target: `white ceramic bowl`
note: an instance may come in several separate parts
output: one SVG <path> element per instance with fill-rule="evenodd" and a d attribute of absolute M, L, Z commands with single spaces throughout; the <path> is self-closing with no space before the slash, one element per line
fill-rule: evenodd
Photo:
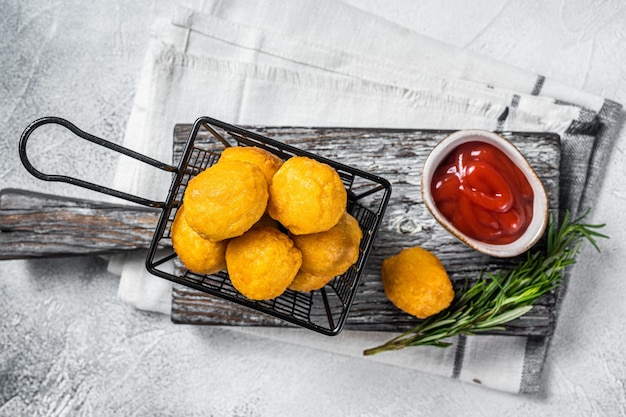
<path fill-rule="evenodd" d="M 544 232 L 548 221 L 548 205 L 546 193 L 542 183 L 528 162 L 515 146 L 503 137 L 493 132 L 484 130 L 461 130 L 451 134 L 440 142 L 432 151 L 426 161 L 423 168 L 421 189 L 424 202 L 431 213 L 442 226 L 460 240 L 477 251 L 493 256 L 502 258 L 516 256 L 528 250 L 540 239 Z M 521 170 L 528 180 L 534 193 L 533 206 L 533 215 L 531 223 L 523 234 L 514 242 L 507 244 L 491 244 L 482 242 L 466 235 L 461 232 L 449 221 L 443 215 L 437 207 L 431 193 L 431 185 L 434 173 L 437 168 L 451 151 L 461 144 L 476 140 L 481 141 L 496 147 L 509 157 Z"/>

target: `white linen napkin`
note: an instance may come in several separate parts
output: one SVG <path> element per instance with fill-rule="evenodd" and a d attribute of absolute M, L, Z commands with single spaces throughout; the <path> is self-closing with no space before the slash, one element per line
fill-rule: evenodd
<path fill-rule="evenodd" d="M 124 139 L 125 146 L 168 163 L 172 157 L 172 130 L 176 123 L 192 123 L 197 117 L 206 115 L 233 124 L 247 125 L 412 128 L 476 128 L 527 131 L 550 131 L 562 134 L 565 163 L 562 174 L 567 188 L 560 205 L 574 212 L 588 204 L 590 187 L 602 178 L 600 168 L 613 139 L 620 105 L 558 84 L 545 78 L 437 42 L 342 3 L 329 0 L 297 0 L 286 2 L 270 0 L 205 0 L 180 6 L 172 20 L 156 21 Z M 419 348 L 362 358 L 447 376 L 509 392 L 537 392 L 549 339 L 502 336 L 457 337 L 454 349 Z M 121 274 L 119 298 L 137 308 L 169 314 L 171 307 L 171 284 L 145 272 L 143 252 L 114 258 L 109 269 Z M 304 330 L 273 328 L 236 328 L 232 331 L 243 331 L 337 353 L 361 357 L 362 351 L 392 337 L 390 333 L 345 331 L 336 338 L 323 337 Z M 164 200 L 169 184 L 169 175 L 124 158 L 116 171 L 115 188 L 156 200 Z"/>

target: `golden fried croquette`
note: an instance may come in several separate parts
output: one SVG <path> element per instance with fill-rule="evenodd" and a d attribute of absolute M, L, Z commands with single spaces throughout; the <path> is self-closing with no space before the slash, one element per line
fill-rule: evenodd
<path fill-rule="evenodd" d="M 250 163 L 232 160 L 220 162 L 210 167 L 190 180 L 184 195 L 183 202 L 185 206 L 185 217 L 189 225 L 204 238 L 214 241 L 223 240 L 241 235 L 260 219 L 266 210 L 268 198 L 268 186 L 264 175 L 260 168 Z"/>
<path fill-rule="evenodd" d="M 362 236 L 362 232 L 358 222 L 354 217 L 344 211 L 337 224 L 327 231 L 312 234 L 298 235 L 292 235 L 293 242 L 302 253 L 302 264 L 301 269 L 306 272 L 317 276 L 332 277 L 342 274 L 358 260 L 360 243 Z"/>
<path fill-rule="evenodd" d="M 310 274 L 300 269 L 291 283 L 288 288 L 295 291 L 308 292 L 322 288 L 324 286 L 334 278 L 334 276 L 329 276 L 329 277 Z"/>
<path fill-rule="evenodd" d="M 213 242 L 203 238 L 198 234 L 188 225 L 184 215 L 184 206 L 180 206 L 177 212 L 171 227 L 171 238 L 173 247 L 178 256 L 186 268 L 193 272 L 200 274 L 212 274 L 226 268 L 225 253 L 227 241 Z"/>
<path fill-rule="evenodd" d="M 271 184 L 274 175 L 283 163 L 282 159 L 267 150 L 257 147 L 252 147 L 234 146 L 232 147 L 228 147 L 222 151 L 219 161 L 236 160 L 250 163 L 259 167 L 263 172 L 266 178 L 268 184 Z"/>
<path fill-rule="evenodd" d="M 396 306 L 407 313 L 422 319 L 442 311 L 450 305 L 454 297 L 452 284 L 444 267 L 434 254 L 420 247 L 412 247 L 384 260 L 382 264 L 382 280 L 386 296 Z"/>
<path fill-rule="evenodd" d="M 296 275 L 300 267 L 302 260 L 301 252 L 296 248 L 290 238 L 276 228 L 268 226 L 251 229 L 239 237 L 234 238 L 229 241 L 226 251 L 226 263 L 232 284 L 238 291 L 249 299 L 258 300 L 268 300 L 279 296 L 285 291 Z"/>
<path fill-rule="evenodd" d="M 347 193 L 339 175 L 333 168 L 328 165 L 306 157 L 296 156 L 286 160 L 274 176 L 269 190 L 270 194 L 268 209 L 270 216 L 278 221 L 292 233 L 297 235 L 315 233 L 329 230 L 337 223 L 346 209 Z"/>

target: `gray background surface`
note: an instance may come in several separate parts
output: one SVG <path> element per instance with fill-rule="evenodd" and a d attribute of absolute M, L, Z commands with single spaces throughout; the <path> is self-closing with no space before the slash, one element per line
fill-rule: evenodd
<path fill-rule="evenodd" d="M 133 310 L 116 299 L 118 278 L 106 272 L 106 261 L 98 257 L 0 262 L 0 416 L 207 415 L 224 416 L 329 415 L 428 415 L 501 416 L 626 415 L 626 337 L 625 222 L 626 185 L 624 181 L 626 133 L 622 131 L 608 164 L 606 178 L 591 221 L 607 223 L 608 242 L 603 242 L 601 255 L 586 246 L 574 270 L 544 374 L 546 391 L 533 397 L 508 395 L 417 372 L 294 346 L 218 328 L 173 325 L 168 317 Z M 30 121 L 48 114 L 67 118 L 85 130 L 118 143 L 122 139 L 147 43 L 150 25 L 155 16 L 171 16 L 175 3 L 163 0 L 148 1 L 0 0 L 0 185 L 98 199 L 94 193 L 63 184 L 41 182 L 25 172 L 16 156 L 19 135 Z M 348 0 L 352 4 L 374 12 L 407 27 L 470 50 L 486 54 L 624 104 L 626 100 L 626 3 L 617 0 L 560 2 L 487 0 L 412 1 Z M 57 142 L 45 144 L 43 164 L 67 174 L 111 184 L 116 157 L 100 150 L 76 148 L 70 138 L 61 136 Z"/>

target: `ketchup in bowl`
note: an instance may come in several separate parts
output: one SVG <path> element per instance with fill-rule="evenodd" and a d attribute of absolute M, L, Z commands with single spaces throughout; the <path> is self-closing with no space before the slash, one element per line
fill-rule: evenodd
<path fill-rule="evenodd" d="M 533 189 L 526 176 L 506 154 L 494 146 L 481 140 L 477 136 L 454 148 L 439 164 L 432 176 L 431 189 L 432 197 L 441 214 L 461 232 L 472 238 L 488 244 L 503 245 L 513 242 L 522 236 L 531 223 L 533 216 L 533 204 L 534 196 Z"/>

